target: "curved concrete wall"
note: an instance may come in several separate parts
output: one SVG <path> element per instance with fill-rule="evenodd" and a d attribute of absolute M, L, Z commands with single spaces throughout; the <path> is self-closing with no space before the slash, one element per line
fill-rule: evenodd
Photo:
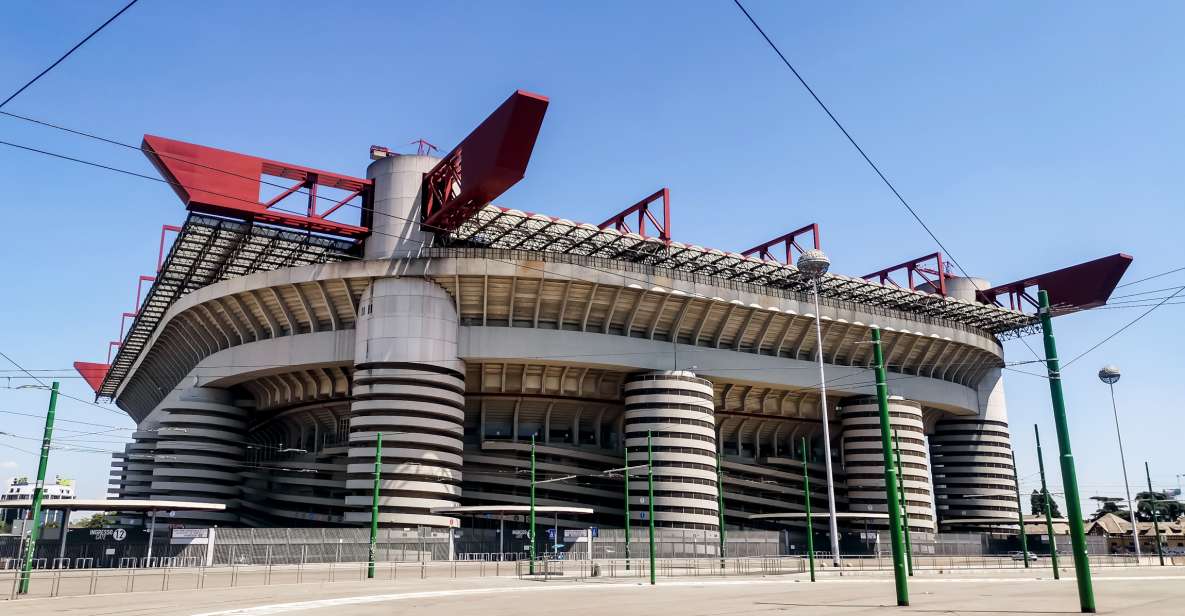
<path fill-rule="evenodd" d="M 459 505 L 463 445 L 464 397 L 464 364 L 457 357 L 457 318 L 452 300 L 441 287 L 419 278 L 385 278 L 374 281 L 359 306 L 350 425 L 349 452 L 345 522 L 369 522 L 372 498 L 376 435 L 383 432 L 383 470 L 380 501 L 380 523 L 388 525 L 456 526 L 456 518 L 432 514 L 431 509 Z"/>
<path fill-rule="evenodd" d="M 651 431 L 654 463 L 654 516 L 656 526 L 713 530 L 718 530 L 717 472 L 713 390 L 712 383 L 686 371 L 656 371 L 628 376 L 624 384 L 624 434 L 629 464 L 633 466 L 647 463 L 647 432 Z M 647 485 L 645 481 L 635 481 L 630 484 L 631 518 L 640 521 L 645 520 Z"/>
<path fill-rule="evenodd" d="M 225 390 L 197 387 L 182 391 L 166 399 L 162 406 L 162 415 L 157 433 L 150 498 L 164 500 L 189 500 L 226 503 L 228 510 L 223 512 L 177 512 L 175 520 L 225 523 L 238 521 L 234 511 L 239 495 L 239 472 L 246 449 L 245 434 L 246 430 L 245 411 L 232 404 L 233 400 Z"/>
<path fill-rule="evenodd" d="M 843 445 L 843 457 L 847 481 L 850 511 L 887 513 L 884 473 L 884 463 L 880 424 L 879 409 L 876 399 L 863 397 L 841 401 L 840 405 Z M 890 427 L 897 432 L 900 447 L 906 506 L 911 530 L 918 532 L 935 532 L 936 528 L 933 516 L 933 487 L 930 480 L 921 404 L 903 399 L 889 399 Z M 874 520 L 868 525 L 879 528 L 888 528 L 887 520 Z"/>
<path fill-rule="evenodd" d="M 933 463 L 938 515 L 943 521 L 973 518 L 1002 518 L 1015 521 L 1019 506 L 1016 496 L 1014 469 L 1008 426 L 1005 421 L 973 418 L 950 418 L 938 421 L 931 439 L 931 453 Z M 944 525 L 943 530 L 958 528 L 956 524 L 952 526 Z"/>
<path fill-rule="evenodd" d="M 372 233 L 365 243 L 365 259 L 384 259 L 396 256 L 414 255 L 431 244 L 432 234 L 420 230 L 421 187 L 424 173 L 430 171 L 439 161 L 435 156 L 389 156 L 374 162 L 367 168 L 367 177 L 374 181 L 374 189 Z"/>

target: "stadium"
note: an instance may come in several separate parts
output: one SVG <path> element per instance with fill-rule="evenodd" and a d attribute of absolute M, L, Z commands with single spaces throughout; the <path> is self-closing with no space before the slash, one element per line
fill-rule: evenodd
<path fill-rule="evenodd" d="M 1117 254 L 1000 286 L 950 272 L 940 252 L 862 276 L 812 275 L 795 265 L 797 256 L 823 249 L 820 228 L 804 220 L 740 253 L 681 243 L 672 234 L 671 196 L 665 187 L 627 208 L 607 207 L 603 223 L 589 224 L 512 208 L 499 197 L 524 177 L 548 103 L 546 97 L 516 91 L 447 155 L 399 154 L 375 145 L 365 174 L 355 177 L 148 135 L 142 149 L 189 210 L 184 225 L 162 229 L 160 258 L 103 363 L 76 363 L 100 399 L 112 401 L 138 424 L 131 441 L 112 461 L 112 490 L 119 498 L 224 502 L 226 511 L 176 512 L 175 524 L 261 527 L 362 526 L 370 524 L 376 437 L 383 437 L 379 522 L 385 527 L 489 527 L 491 519 L 463 512 L 528 504 L 532 439 L 540 478 L 573 478 L 539 484 L 535 495 L 542 506 L 592 508 L 592 514 L 557 518 L 558 527 L 623 526 L 628 498 L 632 522 L 643 525 L 651 503 L 657 527 L 712 532 L 721 528 L 803 531 L 803 458 L 808 459 L 813 509 L 839 511 L 842 531 L 885 527 L 886 501 L 869 331 L 879 328 L 889 374 L 891 420 L 899 445 L 909 529 L 925 533 L 1016 522 L 1019 509 L 1005 398 L 1003 340 L 1032 331 L 1038 320 L 1030 289 L 1049 290 L 1058 315 L 1103 304 L 1131 259 Z M 652 436 L 654 496 L 649 504 L 644 480 L 626 485 L 621 468 L 646 463 L 648 433 Z M 827 489 L 828 461 L 835 489 Z"/>

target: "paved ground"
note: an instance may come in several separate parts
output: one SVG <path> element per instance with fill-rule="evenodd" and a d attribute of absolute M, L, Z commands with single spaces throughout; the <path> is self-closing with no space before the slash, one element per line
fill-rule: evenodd
<path fill-rule="evenodd" d="M 303 616 L 364 616 L 397 613 L 401 616 L 519 616 L 528 611 L 553 616 L 607 613 L 611 616 L 723 616 L 760 614 L 847 615 L 880 614 L 889 609 L 898 614 L 943 614 L 984 616 L 994 614 L 1078 614 L 1076 587 L 1072 578 L 1055 581 L 1022 572 L 984 571 L 919 575 L 911 580 L 911 607 L 895 609 L 892 580 L 879 574 L 823 578 L 812 585 L 800 575 L 727 579 L 660 579 L 657 587 L 631 582 L 524 581 L 513 578 L 488 578 L 320 583 L 247 588 L 127 593 L 56 599 L 29 599 L 0 603 L 4 616 L 42 616 L 48 614 L 100 616 L 260 616 L 276 614 L 299 614 Z M 1148 616 L 1175 616 L 1185 613 L 1185 570 L 1149 568 L 1097 572 L 1095 581 L 1100 613 Z"/>

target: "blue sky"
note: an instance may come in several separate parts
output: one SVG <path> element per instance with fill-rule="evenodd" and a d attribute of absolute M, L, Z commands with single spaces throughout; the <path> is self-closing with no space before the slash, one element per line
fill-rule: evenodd
<path fill-rule="evenodd" d="M 593 223 L 663 186 L 671 187 L 675 239 L 735 251 L 800 225 L 818 221 L 835 270 L 854 276 L 937 250 L 729 1 L 678 2 L 428 3 L 215 2 L 179 3 L 145 0 L 4 109 L 132 143 L 151 133 L 362 176 L 371 143 L 396 147 L 421 136 L 448 149 L 516 87 L 548 95 L 552 102 L 526 180 L 501 199 L 501 204 Z M 1181 239 L 1185 117 L 1181 3 L 804 3 L 749 1 L 752 13 L 968 271 L 998 283 L 1121 251 L 1136 257 L 1128 281 L 1185 265 Z M 136 277 L 154 268 L 160 224 L 182 222 L 185 212 L 167 186 L 0 146 L 0 263 L 0 349 L 31 369 L 65 369 L 75 360 L 102 360 L 123 311 L 131 309 Z M 1158 486 L 1173 486 L 1185 465 L 1180 455 L 1179 328 L 1182 307 L 1170 304 L 1066 370 L 1065 380 L 1083 496 L 1123 492 L 1107 391 L 1094 374 L 1103 363 L 1116 363 L 1126 372 L 1118 391 L 1134 482 L 1147 458 Z M 116 2 L 49 2 L 0 7 L 0 92 L 6 96 L 118 8 Z M 1036 485 L 1032 424 L 1042 425 L 1053 484 L 1059 485 L 1047 381 L 1010 372 L 1007 399 L 1024 489 Z M 140 154 L 0 117 L 0 139 L 153 174 Z M 1056 323 L 1063 357 L 1076 356 L 1141 311 L 1119 308 L 1066 317 Z M 49 471 L 76 477 L 83 495 L 105 491 L 108 458 L 97 453 L 55 452 Z M 35 472 L 34 441 L 0 435 L 0 475 Z M 123 415 L 66 398 L 59 407 L 59 418 L 130 427 Z M 0 410 L 41 414 L 47 397 L 42 391 L 0 389 Z M 5 413 L 0 431 L 37 437 L 40 420 Z M 1185 284 L 1184 272 L 1126 289 L 1129 293 Z M 89 400 L 89 390 L 79 379 L 63 379 L 64 392 Z M 1033 359 L 1021 344 L 1008 342 L 1009 361 Z M 110 435 L 91 435 L 93 448 L 116 449 Z"/>

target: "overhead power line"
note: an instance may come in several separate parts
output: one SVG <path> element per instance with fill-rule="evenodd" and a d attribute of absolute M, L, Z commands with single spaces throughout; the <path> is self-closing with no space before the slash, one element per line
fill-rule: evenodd
<path fill-rule="evenodd" d="M 1178 272 L 1185 271 L 1185 267 L 1177 267 L 1177 268 L 1164 272 L 1126 283 L 1118 285 L 1116 288 L 1122 288 L 1138 284 L 1150 280 L 1158 278 Z"/>
<path fill-rule="evenodd" d="M 2 108 L 7 104 L 14 99 L 44 76 L 54 69 L 87 42 L 138 2 L 138 0 L 131 0 L 130 2 L 87 35 L 51 64 L 19 88 L 0 103 L 0 108 Z"/>
<path fill-rule="evenodd" d="M 1062 366 L 1064 368 L 1068 367 L 1079 359 L 1093 351 L 1120 334 L 1144 318 L 1176 296 L 1185 291 L 1185 285 L 1174 293 L 1166 297 L 1143 313 L 1097 343 L 1075 357 Z"/>
<path fill-rule="evenodd" d="M 975 280 L 961 264 L 953 254 L 923 220 L 917 212 L 871 158 L 802 76 L 739 0 L 733 0 L 736 5 L 752 25 L 824 112 L 880 179 L 889 189 L 895 197 L 956 267 L 962 275 L 970 281 L 977 291 L 982 291 Z M 1024 338 L 1019 339 L 1038 361 L 1042 359 Z"/>

